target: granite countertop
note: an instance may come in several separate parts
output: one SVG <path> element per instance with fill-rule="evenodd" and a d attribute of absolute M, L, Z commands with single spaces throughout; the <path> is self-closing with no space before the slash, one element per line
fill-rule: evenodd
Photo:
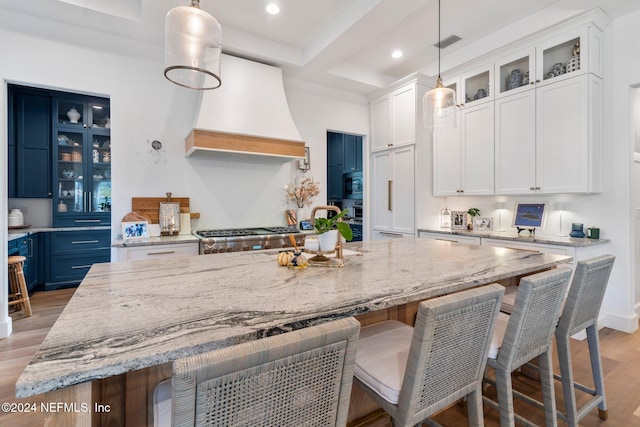
<path fill-rule="evenodd" d="M 16 397 L 24 397 L 165 363 L 182 357 L 332 320 L 426 299 L 511 277 L 552 267 L 560 263 L 572 261 L 571 257 L 523 251 L 501 251 L 497 248 L 469 245 L 452 245 L 446 242 L 415 238 L 348 243 L 347 248 L 360 254 L 345 257 L 345 268 L 310 268 L 293 271 L 276 263 L 277 251 L 227 253 L 166 259 L 97 264 L 92 267 L 38 350 L 16 383 Z"/>
<path fill-rule="evenodd" d="M 472 237 L 489 238 L 510 241 L 516 241 L 524 243 L 531 243 L 557 245 L 577 247 L 584 247 L 608 243 L 609 239 L 574 238 L 567 236 L 559 236 L 539 234 L 531 235 L 527 230 L 520 233 L 509 231 L 504 232 L 490 231 L 475 231 L 442 229 L 426 229 L 418 228 L 418 233 L 422 232 L 429 233 L 435 233 L 447 235 L 456 235 Z"/>
<path fill-rule="evenodd" d="M 31 227 L 16 229 L 8 229 L 8 241 L 10 241 L 24 237 L 33 234 L 40 232 L 73 231 L 81 231 L 104 230 L 110 230 L 112 226 L 85 226 L 81 227 Z"/>
<path fill-rule="evenodd" d="M 184 243 L 199 242 L 200 238 L 192 234 L 186 234 L 182 235 L 170 236 L 150 237 L 145 239 L 125 241 L 121 239 L 117 239 L 112 243 L 112 247 L 134 247 L 147 246 L 166 245 Z"/>

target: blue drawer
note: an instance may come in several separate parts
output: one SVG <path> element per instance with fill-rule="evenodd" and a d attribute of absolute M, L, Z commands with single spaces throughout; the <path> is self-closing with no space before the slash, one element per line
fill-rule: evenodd
<path fill-rule="evenodd" d="M 110 213 L 102 213 L 104 214 L 84 215 L 76 215 L 54 216 L 53 221 L 53 227 L 80 227 L 103 226 L 107 226 L 111 225 L 111 220 Z"/>
<path fill-rule="evenodd" d="M 74 253 L 85 253 L 83 252 L 99 249 L 110 248 L 111 242 L 111 230 L 92 230 L 90 231 L 59 231 L 51 233 L 51 249 L 53 254 Z"/>
<path fill-rule="evenodd" d="M 94 263 L 110 262 L 110 249 L 102 249 L 95 252 L 91 256 L 81 257 L 72 255 L 68 256 L 57 256 L 51 259 L 51 282 L 55 283 L 68 285 L 75 284 L 79 284 Z"/>

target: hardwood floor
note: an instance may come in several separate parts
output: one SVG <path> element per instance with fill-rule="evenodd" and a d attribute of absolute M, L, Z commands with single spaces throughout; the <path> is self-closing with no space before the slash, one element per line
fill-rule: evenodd
<path fill-rule="evenodd" d="M 627 334 L 605 328 L 600 331 L 609 417 L 607 421 L 600 420 L 595 410 L 588 414 L 579 425 L 586 427 L 604 426 L 611 427 L 640 427 L 640 331 L 633 334 Z M 41 402 L 37 396 L 25 399 L 15 399 L 15 382 L 76 289 L 64 289 L 50 292 L 36 292 L 31 298 L 33 313 L 32 318 L 25 318 L 22 312 L 12 313 L 14 333 L 7 339 L 0 340 L 0 364 L 2 371 L 0 378 L 0 403 L 11 402 Z M 588 385 L 592 385 L 586 341 L 581 342 L 573 340 L 572 351 L 577 380 Z M 24 413 L 16 414 L 0 412 L 0 426 L 41 427 L 44 423 L 42 414 L 39 410 L 34 413 Z M 455 405 L 436 416 L 436 420 L 445 426 L 467 426 L 466 409 L 460 405 Z M 516 411 L 535 422 L 543 425 L 545 420 L 541 411 L 516 400 Z M 539 388 L 536 382 L 522 375 L 515 375 L 514 386 L 524 392 L 534 395 Z M 499 426 L 498 412 L 485 407 L 485 426 L 490 427 Z M 563 406 L 560 384 L 556 383 L 556 395 L 559 408 Z M 586 396 L 579 394 L 583 401 Z M 559 422 L 561 426 L 566 424 Z"/>
<path fill-rule="evenodd" d="M 60 314 L 75 291 L 75 288 L 46 292 L 36 292 L 30 297 L 33 314 L 30 318 L 25 317 L 23 311 L 15 312 L 10 314 L 13 320 L 13 334 L 5 339 L 0 339 L 0 366 L 2 366 L 2 373 L 0 377 L 0 403 L 34 403 L 38 405 L 36 413 L 10 413 L 0 412 L 0 426 L 40 427 L 44 425 L 44 414 L 40 412 L 39 404 L 42 399 L 37 396 L 19 400 L 15 396 L 15 382 L 35 353 Z"/>

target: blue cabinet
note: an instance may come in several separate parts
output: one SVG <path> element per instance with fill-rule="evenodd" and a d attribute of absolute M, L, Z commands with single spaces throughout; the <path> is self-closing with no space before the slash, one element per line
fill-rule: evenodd
<path fill-rule="evenodd" d="M 23 269 L 28 290 L 31 292 L 41 281 L 42 275 L 39 260 L 40 248 L 38 242 L 38 234 L 30 234 L 30 235 L 9 241 L 8 246 L 8 256 L 17 255 L 24 256 L 26 259 L 24 263 Z"/>
<path fill-rule="evenodd" d="M 9 100 L 9 120 L 8 125 L 9 142 L 8 163 L 9 197 L 30 198 L 48 198 L 52 196 L 51 183 L 51 156 L 50 152 L 51 140 L 51 98 L 48 92 L 43 90 L 25 88 L 20 86 L 10 85 L 8 90 Z"/>
<path fill-rule="evenodd" d="M 362 171 L 362 149 L 363 139 L 361 136 L 349 135 L 344 134 L 344 139 L 343 149 L 344 157 L 344 173 L 358 172 Z"/>
<path fill-rule="evenodd" d="M 352 242 L 361 241 L 362 241 L 363 237 L 362 230 L 363 232 L 363 228 L 362 224 L 350 224 L 353 234 Z"/>
<path fill-rule="evenodd" d="M 111 233 L 109 229 L 103 230 L 69 231 L 56 231 L 49 233 L 49 259 L 47 267 L 47 279 L 45 283 L 45 289 L 50 290 L 64 287 L 77 286 L 82 280 L 94 263 L 110 262 L 110 237 Z"/>
<path fill-rule="evenodd" d="M 333 132 L 327 132 L 327 197 L 329 201 L 338 201 L 344 198 L 343 174 L 357 172 L 361 172 L 363 159 L 362 154 L 363 144 L 363 140 L 362 136 L 351 135 Z"/>
<path fill-rule="evenodd" d="M 54 191 L 53 198 L 53 225 L 58 227 L 111 225 L 111 167 L 110 108 L 108 99 L 83 97 L 77 97 L 57 97 L 53 99 L 53 143 L 52 147 Z"/>

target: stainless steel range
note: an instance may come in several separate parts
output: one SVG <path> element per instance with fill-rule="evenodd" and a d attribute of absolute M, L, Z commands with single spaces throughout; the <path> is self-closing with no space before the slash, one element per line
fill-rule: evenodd
<path fill-rule="evenodd" d="M 199 230 L 193 233 L 200 238 L 200 254 L 210 254 L 228 252 L 283 248 L 293 247 L 289 236 L 293 235 L 299 248 L 304 246 L 304 238 L 305 234 L 300 232 L 297 227 L 270 227 L 227 229 Z"/>

